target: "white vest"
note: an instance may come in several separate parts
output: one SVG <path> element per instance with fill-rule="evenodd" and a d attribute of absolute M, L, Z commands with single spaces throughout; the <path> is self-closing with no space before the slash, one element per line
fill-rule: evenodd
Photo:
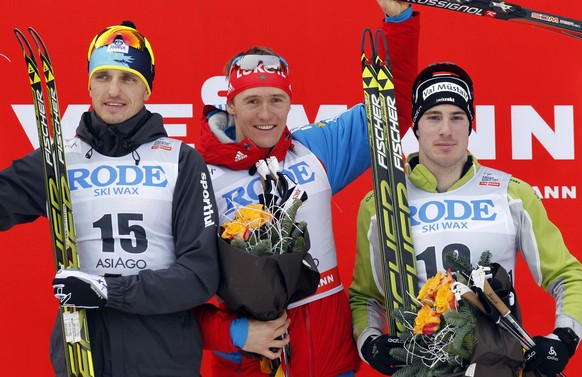
<path fill-rule="evenodd" d="M 93 150 L 89 160 L 85 155 L 92 148 L 79 139 L 75 138 L 67 142 L 67 162 L 75 222 L 78 248 L 82 271 L 94 274 L 114 274 L 131 275 L 145 269 L 157 270 L 169 267 L 175 260 L 172 226 L 172 200 L 178 174 L 178 159 L 181 142 L 173 139 L 163 138 L 141 145 L 135 153 L 120 157 L 107 157 Z M 140 160 L 138 165 L 134 158 L 138 156 Z"/>
<path fill-rule="evenodd" d="M 314 295 L 290 305 L 289 308 L 296 307 L 330 295 L 343 289 L 339 276 L 331 219 L 331 188 L 325 171 L 322 165 L 315 155 L 299 142 L 294 141 L 294 149 L 288 152 L 284 161 L 279 163 L 281 169 L 304 188 L 308 195 L 307 201 L 299 208 L 296 221 L 307 221 L 311 246 L 309 252 L 314 259 L 321 275 L 320 283 L 317 291 Z M 251 176 L 247 170 L 232 170 L 218 165 L 208 165 L 216 198 L 220 225 L 233 218 L 233 210 L 252 203 L 258 203 L 262 188 L 259 173 Z"/>
<path fill-rule="evenodd" d="M 508 203 L 507 189 L 510 178 L 508 174 L 491 168 L 481 167 L 474 176 L 463 186 L 448 192 L 435 194 L 424 191 L 411 184 L 407 176 L 407 184 L 414 248 L 417 261 L 417 270 L 420 287 L 438 271 L 445 272 L 448 266 L 444 256 L 448 253 L 459 254 L 476 266 L 482 253 L 487 250 L 492 253 L 492 261 L 501 264 L 512 276 L 516 258 L 516 231 L 511 215 Z"/>

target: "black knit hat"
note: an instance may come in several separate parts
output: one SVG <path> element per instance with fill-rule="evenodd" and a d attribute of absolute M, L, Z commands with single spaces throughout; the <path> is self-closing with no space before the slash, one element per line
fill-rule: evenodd
<path fill-rule="evenodd" d="M 472 129 L 472 124 L 474 117 L 474 103 L 473 84 L 471 79 L 467 73 L 460 67 L 450 62 L 438 62 L 430 65 L 420 72 L 413 85 L 412 102 L 413 130 L 416 132 L 418 128 L 418 122 L 421 117 L 426 111 L 435 106 L 442 104 L 452 104 L 457 106 L 463 110 L 467 115 L 470 121 L 469 134 Z"/>

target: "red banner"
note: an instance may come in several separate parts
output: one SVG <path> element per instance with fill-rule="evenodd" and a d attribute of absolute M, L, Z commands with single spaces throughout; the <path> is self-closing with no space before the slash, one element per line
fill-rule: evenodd
<path fill-rule="evenodd" d="M 49 49 L 55 72 L 65 136 L 72 136 L 81 113 L 89 109 L 86 50 L 93 36 L 106 27 L 130 18 L 150 41 L 155 52 L 156 76 L 148 108 L 163 115 L 169 135 L 193 144 L 198 141 L 199 121 L 203 104 L 224 103 L 223 66 L 231 56 L 254 45 L 267 45 L 286 58 L 289 65 L 294 94 L 289 126 L 298 126 L 331 116 L 363 100 L 360 74 L 361 31 L 366 27 L 376 28 L 383 16 L 375 1 L 298 0 L 290 3 L 255 1 L 176 1 L 104 4 L 74 1 L 44 2 L 32 0 L 0 5 L 3 21 L 0 26 L 0 140 L 0 170 L 31 150 L 38 144 L 30 91 L 21 52 L 12 29 L 34 27 L 42 36 Z M 470 148 L 483 163 L 509 172 L 533 185 L 543 199 L 550 216 L 560 228 L 573 254 L 580 258 L 582 254 L 575 246 L 582 244 L 582 234 L 577 232 L 576 213 L 582 208 L 577 196 L 577 187 L 582 178 L 578 171 L 577 147 L 582 141 L 582 132 L 575 133 L 575 126 L 582 127 L 582 40 L 515 22 L 496 20 L 415 5 L 422 14 L 420 66 L 436 61 L 453 61 L 466 69 L 475 81 L 477 113 L 476 128 L 470 139 Z M 54 270 L 47 220 L 39 219 L 33 223 L 19 226 L 0 234 L 0 249 L 5 260 L 0 282 L 6 294 L 2 308 L 2 334 L 0 344 L 0 375 L 51 375 L 48 342 L 57 307 L 51 286 Z M 334 225 L 340 272 L 344 286 L 349 287 L 354 258 L 356 213 L 359 201 L 372 186 L 369 173 L 334 197 Z M 532 335 L 549 333 L 553 327 L 554 308 L 552 300 L 535 285 L 521 263 L 517 273 L 517 287 L 523 309 L 525 326 Z M 577 1 L 558 0 L 551 2 L 522 0 L 520 6 L 582 20 L 582 5 Z M 582 357 L 576 355 L 565 372 L 574 376 L 582 366 Z M 414 149 L 415 138 L 409 132 L 403 140 L 406 151 Z M 361 376 L 379 375 L 364 365 Z M 202 373 L 210 375 L 206 360 Z"/>

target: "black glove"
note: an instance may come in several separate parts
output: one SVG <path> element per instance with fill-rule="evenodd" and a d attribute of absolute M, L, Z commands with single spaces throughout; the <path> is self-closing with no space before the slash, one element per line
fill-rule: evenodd
<path fill-rule="evenodd" d="M 96 308 L 103 307 L 107 302 L 107 285 L 104 277 L 89 274 L 73 269 L 62 269 L 57 272 L 53 282 L 53 288 L 55 297 L 60 300 L 60 306 L 66 306 L 82 308 Z"/>
<path fill-rule="evenodd" d="M 400 361 L 394 358 L 390 354 L 390 350 L 393 348 L 401 348 L 404 344 L 398 337 L 389 335 L 374 336 L 368 337 L 362 346 L 361 352 L 365 360 L 375 369 L 386 375 L 391 375 L 397 371 L 401 367 L 405 365 Z"/>
<path fill-rule="evenodd" d="M 579 339 L 571 329 L 561 328 L 554 330 L 555 338 L 538 336 L 534 337 L 534 342 L 537 344 L 525 353 L 525 371 L 537 370 L 547 376 L 554 376 L 563 371 L 571 357 L 575 352 Z"/>

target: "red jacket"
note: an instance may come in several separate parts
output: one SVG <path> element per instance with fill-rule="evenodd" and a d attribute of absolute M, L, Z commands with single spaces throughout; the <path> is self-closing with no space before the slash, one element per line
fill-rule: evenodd
<path fill-rule="evenodd" d="M 352 336 L 351 313 L 346 294 L 340 293 L 288 310 L 290 325 L 289 329 L 291 354 L 290 377 L 333 377 L 352 370 L 358 370 L 361 362 Z M 205 349 L 217 350 L 221 352 L 234 352 L 240 350 L 232 344 L 229 333 L 230 321 L 236 318 L 234 314 L 209 304 L 197 308 L 196 312 L 203 335 L 203 345 Z M 219 355 L 213 354 L 212 368 L 214 377 L 250 376 L 264 377 L 259 364 L 259 359 L 243 357 L 240 365 L 225 359 Z"/>
<path fill-rule="evenodd" d="M 353 339 L 351 315 L 346 293 L 344 291 L 287 311 L 291 322 L 289 330 L 291 348 L 290 377 L 333 377 L 346 372 L 358 370 L 361 362 Z M 387 38 L 395 84 L 401 130 L 402 135 L 411 125 L 411 102 L 412 84 L 417 73 L 418 57 L 419 15 L 415 14 L 411 19 L 398 23 L 384 23 L 383 28 Z M 203 337 L 204 348 L 226 353 L 239 351 L 232 343 L 230 336 L 230 322 L 237 317 L 224 309 L 208 304 L 197 308 L 196 312 Z M 242 357 L 242 364 L 237 364 L 213 353 L 213 377 L 230 376 L 265 376 L 261 371 L 258 359 Z"/>

